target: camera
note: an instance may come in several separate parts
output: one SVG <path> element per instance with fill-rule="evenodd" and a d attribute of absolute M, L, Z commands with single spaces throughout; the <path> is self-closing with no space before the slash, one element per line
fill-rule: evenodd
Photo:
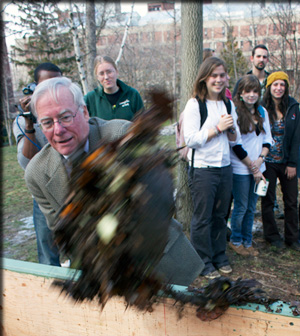
<path fill-rule="evenodd" d="M 27 86 L 22 89 L 22 91 L 24 95 L 28 95 L 33 94 L 34 91 L 36 87 L 37 86 L 35 82 L 28 84 Z"/>
<path fill-rule="evenodd" d="M 19 114 L 19 115 L 29 119 L 33 121 L 33 123 L 35 123 L 37 122 L 36 118 L 32 113 L 31 111 L 25 112 L 22 108 L 20 104 L 16 105 L 20 113 Z M 34 91 L 36 87 L 37 86 L 35 82 L 31 82 L 33 83 L 30 83 L 25 87 L 22 89 L 23 94 L 25 95 L 29 95 L 33 94 Z"/>
<path fill-rule="evenodd" d="M 37 121 L 36 117 L 33 115 L 31 111 L 25 112 L 22 108 L 20 104 L 15 104 L 15 107 L 18 108 L 19 112 L 19 116 L 24 116 L 22 117 L 29 118 L 34 123 L 38 122 Z"/>

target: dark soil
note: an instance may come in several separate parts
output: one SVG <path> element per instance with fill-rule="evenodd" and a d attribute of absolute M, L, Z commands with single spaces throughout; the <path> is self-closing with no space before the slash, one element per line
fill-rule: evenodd
<path fill-rule="evenodd" d="M 286 247 L 280 250 L 272 246 L 263 239 L 262 229 L 258 229 L 253 236 L 253 247 L 257 249 L 259 253 L 258 257 L 248 256 L 240 256 L 227 245 L 227 254 L 231 264 L 233 271 L 228 277 L 234 280 L 240 278 L 247 279 L 251 279 L 255 278 L 259 282 L 269 298 L 276 299 L 288 303 L 300 301 L 300 252 L 298 252 Z M 204 277 L 197 277 L 194 284 L 197 288 L 205 285 L 209 282 Z M 277 219 L 278 226 L 283 237 L 284 223 L 284 219 Z M 256 222 L 261 222 L 260 212 L 255 219 Z"/>

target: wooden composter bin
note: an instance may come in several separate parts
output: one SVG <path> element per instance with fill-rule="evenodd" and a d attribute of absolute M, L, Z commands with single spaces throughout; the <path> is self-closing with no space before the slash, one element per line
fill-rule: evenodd
<path fill-rule="evenodd" d="M 240 307 L 231 306 L 220 318 L 210 322 L 204 322 L 196 317 L 196 307 L 188 305 L 185 306 L 180 319 L 173 300 L 169 299 L 162 303 L 153 306 L 153 312 L 143 312 L 131 307 L 127 308 L 122 298 L 115 297 L 109 300 L 102 312 L 96 301 L 80 303 L 76 303 L 71 299 L 60 293 L 60 289 L 51 286 L 53 279 L 68 279 L 74 270 L 3 258 L 2 263 L 2 335 L 9 336 L 137 336 L 248 336 L 300 336 L 300 317 L 295 317 L 288 304 L 277 302 L 271 306 L 272 312 L 268 312 L 264 306 L 255 304 L 250 304 Z M 174 286 L 176 290 L 185 291 L 186 287 Z"/>

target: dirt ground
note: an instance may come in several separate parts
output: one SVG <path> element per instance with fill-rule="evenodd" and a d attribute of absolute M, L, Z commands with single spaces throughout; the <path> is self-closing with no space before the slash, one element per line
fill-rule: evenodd
<path fill-rule="evenodd" d="M 255 223 L 258 224 L 258 228 L 253 235 L 253 245 L 259 252 L 258 257 L 248 256 L 240 256 L 227 245 L 227 254 L 234 272 L 229 275 L 230 279 L 236 280 L 240 277 L 244 279 L 251 279 L 255 278 L 261 285 L 261 287 L 266 293 L 269 298 L 276 299 L 287 303 L 291 303 L 300 306 L 300 253 L 287 248 L 279 250 L 271 246 L 263 239 L 261 224 L 261 216 L 259 211 L 255 219 Z M 197 288 L 205 285 L 209 282 L 203 277 L 198 277 L 194 283 Z M 278 227 L 283 235 L 284 219 L 277 219 Z"/>

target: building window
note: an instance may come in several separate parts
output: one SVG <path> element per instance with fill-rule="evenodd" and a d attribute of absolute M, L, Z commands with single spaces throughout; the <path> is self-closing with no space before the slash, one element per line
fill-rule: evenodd
<path fill-rule="evenodd" d="M 243 46 L 243 41 L 240 41 L 240 47 L 242 50 Z"/>
<path fill-rule="evenodd" d="M 298 49 L 300 49 L 300 39 L 298 39 Z"/>
<path fill-rule="evenodd" d="M 257 25 L 255 23 L 254 28 L 254 32 L 256 35 L 257 31 Z"/>
<path fill-rule="evenodd" d="M 275 34 L 277 32 L 277 28 L 276 24 L 273 24 L 273 33 Z"/>
<path fill-rule="evenodd" d="M 224 37 L 225 35 L 225 27 L 223 26 L 222 29 L 222 33 Z"/>
<path fill-rule="evenodd" d="M 149 12 L 154 11 L 160 11 L 161 9 L 161 4 L 149 4 L 148 6 L 148 10 Z"/>
<path fill-rule="evenodd" d="M 205 28 L 204 32 L 204 36 L 207 37 L 208 33 L 207 32 L 207 28 Z"/>

